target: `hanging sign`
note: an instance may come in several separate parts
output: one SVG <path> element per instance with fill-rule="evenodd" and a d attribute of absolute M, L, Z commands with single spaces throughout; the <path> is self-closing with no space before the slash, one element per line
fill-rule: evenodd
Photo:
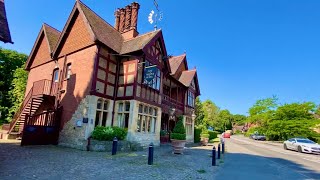
<path fill-rule="evenodd" d="M 156 75 L 157 71 L 158 70 L 156 66 L 148 66 L 150 67 L 145 67 L 144 72 L 144 83 L 146 84 L 150 84 L 154 79 Z"/>

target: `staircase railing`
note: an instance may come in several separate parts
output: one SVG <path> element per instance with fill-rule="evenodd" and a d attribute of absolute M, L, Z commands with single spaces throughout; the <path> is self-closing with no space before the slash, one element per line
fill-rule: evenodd
<path fill-rule="evenodd" d="M 25 97 L 23 103 L 22 102 L 18 110 L 14 115 L 12 120 L 10 123 L 9 131 L 8 133 L 12 132 L 16 124 L 20 118 L 21 114 L 25 108 L 28 104 L 32 97 L 39 95 L 46 95 L 55 96 L 57 92 L 57 83 L 49 80 L 43 79 L 45 80 L 41 80 L 34 82 L 32 87 L 29 91 L 27 95 Z M 32 108 L 31 106 L 30 108 Z"/>

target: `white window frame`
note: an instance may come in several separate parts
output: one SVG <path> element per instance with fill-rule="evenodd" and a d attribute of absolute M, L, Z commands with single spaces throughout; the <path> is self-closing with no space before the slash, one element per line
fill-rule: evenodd
<path fill-rule="evenodd" d="M 98 126 L 107 126 L 108 122 L 108 117 L 109 111 L 108 111 L 110 103 L 109 101 L 101 98 L 100 97 L 97 101 L 96 110 L 95 125 L 94 123 L 95 127 Z M 106 114 L 105 116 L 106 120 L 105 118 L 105 122 L 103 125 L 103 120 L 104 122 L 103 115 Z M 101 104 L 100 107 L 98 107 L 99 102 L 100 100 Z M 106 108 L 105 106 L 106 104 Z M 97 114 L 99 113 L 99 115 Z M 98 120 L 98 124 L 97 122 Z M 98 115 L 98 118 L 97 116 Z"/>
<path fill-rule="evenodd" d="M 125 120 L 126 114 L 129 118 L 130 113 L 130 106 L 131 106 L 129 101 L 122 101 L 124 102 L 119 102 L 118 105 L 118 112 L 117 117 L 118 127 L 125 128 L 129 128 L 124 126 L 127 124 L 125 122 Z M 129 105 L 129 106 L 128 110 L 126 107 L 128 107 L 125 105 Z M 122 103 L 122 108 L 120 108 L 120 106 Z M 128 127 L 129 125 L 129 119 L 128 120 Z"/>
<path fill-rule="evenodd" d="M 188 135 L 192 135 L 193 133 L 193 128 L 192 130 L 193 125 L 192 118 L 188 117 L 187 116 L 185 122 L 186 134 Z"/>
<path fill-rule="evenodd" d="M 158 114 L 159 111 L 157 107 L 150 106 L 142 103 L 141 102 L 138 106 L 138 112 L 137 127 L 136 132 L 141 133 L 148 133 L 152 134 L 156 133 L 157 126 Z"/>

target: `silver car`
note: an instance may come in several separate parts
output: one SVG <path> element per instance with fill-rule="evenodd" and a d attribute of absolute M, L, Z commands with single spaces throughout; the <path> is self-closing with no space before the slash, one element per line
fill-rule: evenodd
<path fill-rule="evenodd" d="M 320 145 L 308 139 L 304 138 L 293 138 L 284 142 L 284 149 L 287 150 L 294 150 L 299 152 L 310 153 L 320 154 Z"/>

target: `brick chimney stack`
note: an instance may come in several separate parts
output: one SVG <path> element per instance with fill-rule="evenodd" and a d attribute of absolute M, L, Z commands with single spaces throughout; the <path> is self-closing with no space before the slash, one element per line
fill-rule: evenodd
<path fill-rule="evenodd" d="M 117 9 L 115 13 L 115 29 L 119 31 L 121 33 L 125 40 L 133 38 L 137 36 L 138 35 L 137 28 L 138 13 L 140 6 L 138 3 L 134 2 L 129 5 L 128 5 L 124 8 Z"/>

